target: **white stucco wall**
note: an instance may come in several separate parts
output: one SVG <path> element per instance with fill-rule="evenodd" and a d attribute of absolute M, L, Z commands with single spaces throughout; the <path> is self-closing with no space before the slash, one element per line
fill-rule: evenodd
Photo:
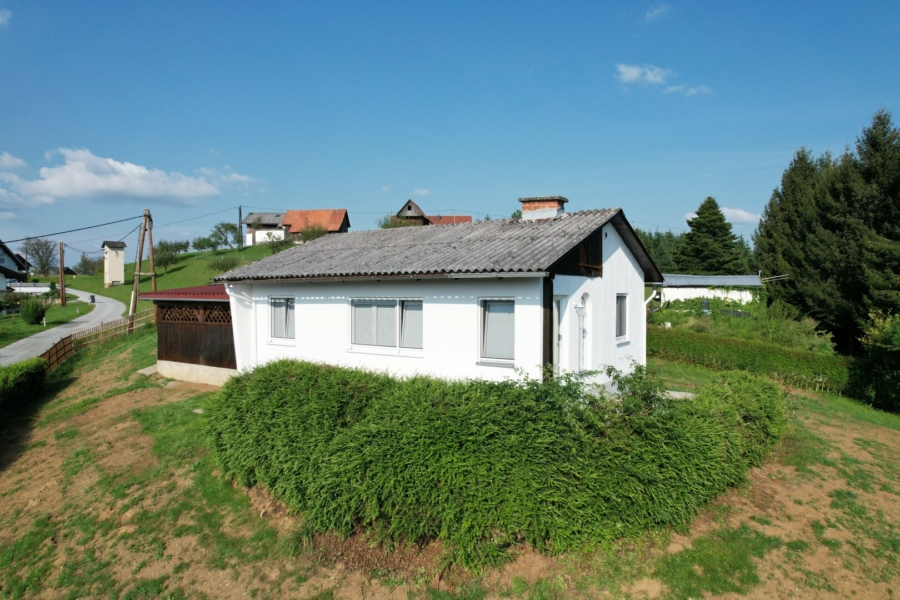
<path fill-rule="evenodd" d="M 282 357 L 385 371 L 400 376 L 427 374 L 448 378 L 479 378 L 495 380 L 518 377 L 513 367 L 521 369 L 532 378 L 540 378 L 543 347 L 543 279 L 538 277 L 486 278 L 457 279 L 359 280 L 308 283 L 298 282 L 261 282 L 228 284 L 234 328 L 237 365 L 241 372 Z M 643 303 L 643 273 L 611 225 L 604 228 L 603 253 L 604 275 L 600 278 L 557 276 L 553 280 L 554 296 L 560 303 L 560 340 L 559 363 L 562 370 L 578 371 L 579 320 L 574 308 L 587 293 L 585 370 L 599 369 L 609 365 L 628 371 L 633 361 L 646 364 L 646 322 Z M 351 342 L 351 303 L 353 299 L 421 299 L 423 303 L 423 350 L 355 346 Z M 508 366 L 489 365 L 480 358 L 483 299 L 513 299 L 515 303 L 515 360 Z M 270 298 L 293 298 L 295 302 L 295 340 L 272 338 Z M 616 294 L 627 294 L 627 335 L 616 339 Z"/>
<path fill-rule="evenodd" d="M 104 287 L 109 287 L 114 284 L 119 285 L 124 284 L 124 249 L 112 249 L 104 246 Z"/>
<path fill-rule="evenodd" d="M 284 239 L 285 234 L 284 230 L 279 228 L 280 229 L 258 230 L 255 232 L 256 244 L 264 243 L 275 239 L 279 240 Z M 245 233 L 245 246 L 250 246 L 254 245 L 253 234 L 252 230 Z"/>
<path fill-rule="evenodd" d="M 646 316 L 643 302 L 644 284 L 643 272 L 613 227 L 608 225 L 603 228 L 603 277 L 590 279 L 581 277 L 557 276 L 554 282 L 554 296 L 563 299 L 560 347 L 560 362 L 563 367 L 575 371 L 579 364 L 579 320 L 574 307 L 588 294 L 584 322 L 585 370 L 600 370 L 610 365 L 624 371 L 631 371 L 632 363 L 646 364 Z M 626 336 L 616 338 L 616 297 L 621 294 L 627 295 L 627 319 Z M 599 375 L 595 381 L 604 382 L 609 378 Z"/>
<path fill-rule="evenodd" d="M 683 288 L 663 287 L 661 290 L 662 302 L 681 300 L 686 300 L 698 298 L 719 298 L 739 302 L 743 304 L 751 302 L 754 298 L 750 290 L 743 289 L 701 288 Z"/>

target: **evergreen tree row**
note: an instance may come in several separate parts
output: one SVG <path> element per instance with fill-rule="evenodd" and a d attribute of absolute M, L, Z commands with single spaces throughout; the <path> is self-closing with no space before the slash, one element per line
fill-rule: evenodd
<path fill-rule="evenodd" d="M 871 125 L 862 132 L 855 145 L 836 158 L 828 154 L 816 157 L 804 148 L 799 149 L 782 177 L 781 186 L 774 190 L 753 238 L 757 260 L 764 276 L 787 275 L 787 280 L 767 286 L 770 295 L 788 302 L 819 321 L 834 334 L 842 350 L 854 350 L 873 313 L 897 313 L 900 308 L 900 131 L 893 124 L 889 113 L 883 110 L 875 115 Z"/>
<path fill-rule="evenodd" d="M 744 239 L 735 235 L 714 198 L 708 197 L 699 206 L 694 217 L 688 221 L 689 231 L 677 234 L 670 231 L 652 233 L 636 228 L 636 232 L 656 264 L 663 273 L 672 273 L 702 275 L 730 275 L 755 273 L 755 261 L 751 250 Z"/>

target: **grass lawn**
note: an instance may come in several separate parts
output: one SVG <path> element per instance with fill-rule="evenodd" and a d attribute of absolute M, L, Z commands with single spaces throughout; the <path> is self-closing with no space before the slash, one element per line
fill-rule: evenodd
<path fill-rule="evenodd" d="M 0 347 L 4 347 L 10 344 L 45 330 L 68 322 L 93 310 L 94 306 L 77 300 L 75 296 L 67 294 L 67 306 L 51 305 L 46 314 L 46 328 L 43 324 L 33 325 L 27 325 L 18 315 L 0 317 Z"/>
<path fill-rule="evenodd" d="M 272 254 L 265 246 L 252 246 L 239 250 L 222 250 L 218 253 L 208 252 L 182 254 L 179 263 L 168 268 L 168 272 L 161 268 L 157 268 L 157 289 L 164 290 L 209 284 L 215 276 L 222 273 L 210 267 L 211 262 L 222 257 L 235 259 L 239 266 L 262 259 Z M 135 263 L 125 264 L 125 285 L 107 288 L 103 287 L 103 274 L 67 276 L 66 285 L 71 288 L 116 299 L 127 305 L 130 302 Z M 151 291 L 151 282 L 149 276 L 141 276 L 140 292 Z M 152 302 L 139 302 L 138 311 L 152 307 Z M 146 257 L 142 264 L 142 272 L 148 272 L 149 265 Z"/>
<path fill-rule="evenodd" d="M 443 600 L 603 598 L 693 598 L 735 594 L 757 597 L 893 597 L 900 589 L 900 475 L 895 457 L 900 449 L 900 418 L 836 396 L 804 392 L 791 396 L 791 430 L 765 465 L 750 472 L 747 483 L 717 499 L 685 530 L 652 530 L 641 536 L 555 557 L 542 555 L 520 544 L 513 563 L 478 575 L 442 567 L 440 547 L 385 549 L 372 538 L 309 535 L 300 515 L 291 515 L 262 489 L 245 490 L 220 478 L 205 446 L 202 411 L 215 389 L 136 374 L 136 370 L 155 362 L 155 330 L 151 328 L 70 359 L 50 376 L 47 394 L 0 421 L 0 597 L 217 598 L 320 598 L 351 597 Z M 716 376 L 706 369 L 653 362 L 650 369 L 664 378 L 670 389 L 689 389 Z"/>

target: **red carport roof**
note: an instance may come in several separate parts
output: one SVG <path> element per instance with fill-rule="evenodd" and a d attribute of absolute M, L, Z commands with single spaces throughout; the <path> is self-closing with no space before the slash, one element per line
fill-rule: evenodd
<path fill-rule="evenodd" d="M 138 297 L 142 300 L 196 301 L 219 302 L 225 302 L 229 301 L 229 297 L 226 292 L 224 284 L 207 285 L 182 288 L 152 292 L 144 292 Z"/>

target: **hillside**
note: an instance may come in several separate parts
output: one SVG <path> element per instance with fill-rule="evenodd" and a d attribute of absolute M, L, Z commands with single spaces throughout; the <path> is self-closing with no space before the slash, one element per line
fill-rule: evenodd
<path fill-rule="evenodd" d="M 223 258 L 231 258 L 238 261 L 236 267 L 268 257 L 271 253 L 265 246 L 253 246 L 238 250 L 221 250 L 217 252 L 197 252 L 180 255 L 179 263 L 165 270 L 157 267 L 157 290 L 163 290 L 209 284 L 214 277 L 222 272 L 211 268 L 211 262 Z M 135 264 L 129 262 L 125 267 L 125 285 L 104 288 L 102 271 L 92 276 L 80 275 L 66 277 L 66 285 L 72 288 L 113 298 L 128 305 L 130 301 Z M 151 291 L 151 277 L 141 276 L 140 292 Z M 151 302 L 139 302 L 138 311 L 152 306 Z M 142 271 L 148 272 L 150 263 L 145 259 L 142 265 Z"/>
<path fill-rule="evenodd" d="M 791 598 L 892 597 L 900 581 L 900 510 L 897 503 L 900 473 L 893 458 L 900 449 L 900 418 L 833 395 L 795 391 L 791 430 L 762 467 L 751 470 L 747 483 L 714 500 L 685 530 L 656 530 L 590 550 L 553 557 L 516 544 L 512 563 L 477 574 L 442 568 L 441 544 L 387 548 L 363 536 L 314 535 L 260 487 L 246 491 L 223 480 L 204 444 L 203 427 L 214 388 L 136 374 L 155 361 L 155 333 L 147 331 L 75 357 L 51 375 L 47 393 L 15 415 L 0 416 L 0 597 L 70 597 L 349 598 L 447 600 L 602 598 L 695 598 L 707 596 Z M 709 370 L 654 361 L 651 366 L 672 388 L 690 390 L 715 376 Z"/>

